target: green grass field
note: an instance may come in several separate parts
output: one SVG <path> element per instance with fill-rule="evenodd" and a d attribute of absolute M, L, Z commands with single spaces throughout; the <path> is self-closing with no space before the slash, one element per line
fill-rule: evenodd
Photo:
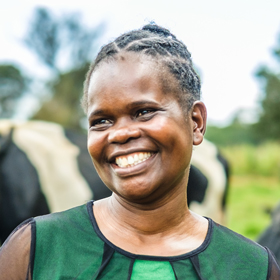
<path fill-rule="evenodd" d="M 256 240 L 259 235 L 269 224 L 271 219 L 270 212 L 280 201 L 280 144 L 276 143 L 268 143 L 258 146 L 244 145 L 222 148 L 223 153 L 229 161 L 231 165 L 231 174 L 230 185 L 227 208 L 227 226 L 231 229 L 251 239 Z"/>
<path fill-rule="evenodd" d="M 264 177 L 252 175 L 243 176 L 232 176 L 230 185 L 230 189 L 228 198 L 227 217 L 227 226 L 231 229 L 251 239 L 255 240 L 259 235 L 270 223 L 270 212 L 280 200 L 280 183 L 277 177 Z"/>

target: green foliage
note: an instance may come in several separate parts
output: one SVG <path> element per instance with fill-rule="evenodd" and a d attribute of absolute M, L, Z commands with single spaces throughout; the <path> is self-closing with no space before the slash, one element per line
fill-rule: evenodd
<path fill-rule="evenodd" d="M 280 143 L 274 142 L 267 142 L 260 145 L 256 145 L 244 144 L 225 147 L 220 148 L 223 154 L 229 161 L 231 168 L 231 172 L 235 175 L 247 175 L 268 176 L 272 176 L 278 178 L 280 175 Z"/>
<path fill-rule="evenodd" d="M 279 203 L 280 193 L 280 183 L 277 177 L 266 177 L 251 175 L 244 175 L 242 176 L 232 176 L 230 185 L 227 209 L 227 226 L 231 229 L 253 240 L 257 240 L 258 236 L 264 231 L 271 221 L 271 210 Z"/>
<path fill-rule="evenodd" d="M 27 32 L 24 39 L 24 43 L 36 54 L 43 64 L 47 66 L 53 71 L 61 72 L 59 63 L 62 57 L 64 61 L 67 61 L 67 67 L 73 69 L 78 69 L 83 67 L 92 58 L 95 47 L 96 40 L 104 29 L 104 24 L 101 24 L 95 28 L 88 28 L 81 22 L 82 16 L 76 13 L 68 14 L 59 17 L 54 15 L 51 11 L 45 8 L 38 8 L 35 9 Z"/>
<path fill-rule="evenodd" d="M 256 125 L 256 131 L 262 132 L 258 136 L 263 139 L 280 139 L 280 128 L 279 124 L 280 120 L 280 68 L 280 64 L 278 64 L 278 68 L 274 71 L 264 66 L 260 67 L 256 73 L 256 77 L 262 82 L 263 86 L 263 96 L 261 104 L 263 110 L 258 123 Z M 279 35 L 278 45 L 273 52 L 275 59 L 280 62 L 280 37 Z"/>
<path fill-rule="evenodd" d="M 270 212 L 279 203 L 280 197 L 280 143 L 276 142 L 267 142 L 259 145 L 244 144 L 222 147 L 221 152 L 229 160 L 231 173 L 227 209 L 227 226 L 231 229 L 251 239 L 256 240 L 261 233 L 270 223 L 271 219 Z"/>
<path fill-rule="evenodd" d="M 28 47 L 35 51 L 39 58 L 41 60 L 48 66 L 52 68 L 55 67 L 55 63 L 56 57 L 59 47 L 58 29 L 59 27 L 58 23 L 47 9 L 41 8 L 37 8 L 34 13 L 32 21 L 28 32 L 24 41 Z"/>
<path fill-rule="evenodd" d="M 14 114 L 19 97 L 20 98 L 23 96 L 27 88 L 28 83 L 28 79 L 22 75 L 21 71 L 16 67 L 12 65 L 0 65 L 0 118 L 10 118 Z"/>
<path fill-rule="evenodd" d="M 224 127 L 207 126 L 205 137 L 210 141 L 214 143 L 219 146 L 223 146 L 234 145 L 245 143 L 251 143 L 255 144 L 258 143 L 258 138 L 252 125 L 248 124 L 241 123 L 237 121 L 234 121 L 230 126 Z"/>
<path fill-rule="evenodd" d="M 34 115 L 31 119 L 39 119 L 58 123 L 66 127 L 74 129 L 82 129 L 81 124 L 81 120 L 84 116 L 80 105 L 80 101 L 83 90 L 83 84 L 88 67 L 91 60 L 96 49 L 96 42 L 104 28 L 104 24 L 101 24 L 95 28 L 88 29 L 82 22 L 80 14 L 70 14 L 58 17 L 54 15 L 51 11 L 44 8 L 37 8 L 34 13 L 29 29 L 24 40 L 27 46 L 38 56 L 42 63 L 51 70 L 53 79 L 47 83 L 50 91 L 50 98 L 43 100 L 42 106 Z M 61 70 L 61 61 L 65 63 L 69 71 L 65 72 Z"/>
<path fill-rule="evenodd" d="M 82 96 L 83 90 L 83 82 L 89 65 L 83 66 L 83 68 L 59 75 L 56 81 L 51 84 L 53 95 L 51 99 L 44 102 L 39 110 L 31 119 L 39 119 L 59 123 L 65 127 L 80 130 L 81 126 L 80 120 L 84 117 L 84 113 L 80 105 L 80 100 Z"/>

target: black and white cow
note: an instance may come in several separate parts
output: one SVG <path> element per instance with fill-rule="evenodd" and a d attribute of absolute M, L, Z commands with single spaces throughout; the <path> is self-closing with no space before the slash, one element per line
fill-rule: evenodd
<path fill-rule="evenodd" d="M 272 213 L 272 220 L 270 225 L 262 232 L 257 241 L 259 243 L 264 246 L 268 247 L 274 254 L 279 265 L 280 267 L 280 202 L 275 208 Z"/>
<path fill-rule="evenodd" d="M 86 135 L 65 130 L 58 124 L 40 121 L 27 121 L 19 122 L 8 120 L 0 120 L 0 127 L 0 242 L 6 239 L 9 233 L 21 222 L 30 217 L 64 210 L 82 204 L 91 199 L 97 200 L 108 196 L 112 193 L 102 182 L 94 168 L 87 150 Z M 191 209 L 202 215 L 210 217 L 220 223 L 224 223 L 225 207 L 225 201 L 228 185 L 228 162 L 220 156 L 215 145 L 205 140 L 201 145 L 194 148 L 188 188 L 188 202 Z"/>

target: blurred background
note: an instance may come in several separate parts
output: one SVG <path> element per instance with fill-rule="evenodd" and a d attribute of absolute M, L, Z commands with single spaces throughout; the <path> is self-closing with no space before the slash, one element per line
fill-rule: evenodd
<path fill-rule="evenodd" d="M 51 121 L 78 131 L 86 131 L 86 120 L 80 104 L 85 74 L 100 47 L 124 32 L 141 26 L 150 22 L 154 22 L 167 28 L 186 44 L 192 55 L 195 66 L 202 79 L 202 98 L 208 109 L 208 124 L 206 138 L 216 144 L 230 163 L 231 173 L 229 194 L 227 204 L 227 227 L 255 240 L 270 222 L 270 213 L 280 199 L 280 47 L 280 0 L 241 0 L 231 1 L 213 0 L 133 1 L 123 0 L 85 1 L 43 0 L 39 1 L 23 0 L 11 0 L 3 2 L 0 8 L 0 119 L 27 119 Z"/>

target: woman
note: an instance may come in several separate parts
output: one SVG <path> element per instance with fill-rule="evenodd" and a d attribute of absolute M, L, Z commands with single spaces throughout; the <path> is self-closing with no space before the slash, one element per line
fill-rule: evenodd
<path fill-rule="evenodd" d="M 186 189 L 193 145 L 198 145 L 202 142 L 206 124 L 206 108 L 200 100 L 200 81 L 193 68 L 191 58 L 186 46 L 167 30 L 155 25 L 148 25 L 139 30 L 134 30 L 119 37 L 113 42 L 103 47 L 89 70 L 85 84 L 83 103 L 89 121 L 88 140 L 88 149 L 99 176 L 113 193 L 111 197 L 62 212 L 40 217 L 27 221 L 17 229 L 5 243 L 0 255 L 0 271 L 5 279 L 85 279 L 265 279 L 280 279 L 279 269 L 274 259 L 268 250 L 245 238 L 213 222 L 190 211 L 187 206 Z"/>

